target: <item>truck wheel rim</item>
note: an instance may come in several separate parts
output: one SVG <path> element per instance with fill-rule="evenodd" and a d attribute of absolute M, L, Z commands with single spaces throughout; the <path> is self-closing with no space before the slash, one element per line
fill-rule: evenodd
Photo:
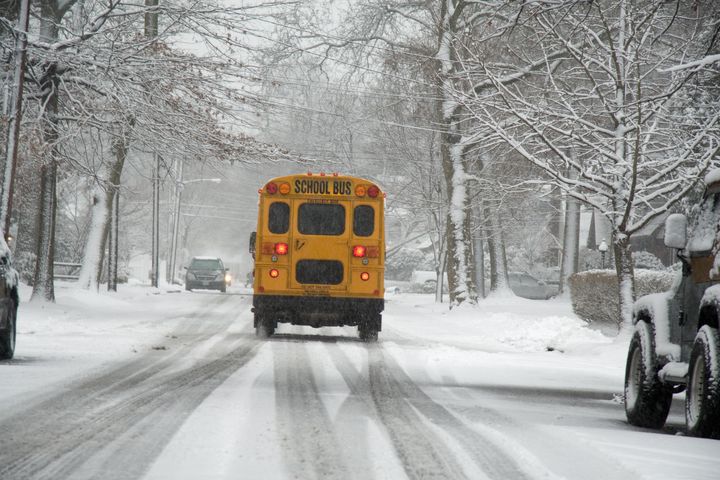
<path fill-rule="evenodd" d="M 695 362 L 691 376 L 691 381 L 687 395 L 687 402 L 688 420 L 690 424 L 695 425 L 700 415 L 700 409 L 701 399 L 703 398 L 705 387 L 704 377 L 705 363 L 703 356 L 699 356 Z"/>

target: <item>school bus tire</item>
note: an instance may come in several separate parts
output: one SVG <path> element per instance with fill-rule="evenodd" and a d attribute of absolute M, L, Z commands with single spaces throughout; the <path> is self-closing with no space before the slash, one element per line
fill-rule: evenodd
<path fill-rule="evenodd" d="M 267 316 L 256 313 L 254 315 L 254 322 L 256 333 L 256 338 L 267 338 L 274 334 L 275 328 L 274 322 L 267 317 Z"/>
<path fill-rule="evenodd" d="M 362 320 L 358 325 L 358 335 L 361 340 L 367 343 L 377 342 L 381 324 L 381 314 L 373 314 Z"/>

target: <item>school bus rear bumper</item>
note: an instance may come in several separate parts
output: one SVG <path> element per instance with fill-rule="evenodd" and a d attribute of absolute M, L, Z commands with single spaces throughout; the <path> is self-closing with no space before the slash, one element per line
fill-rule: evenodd
<path fill-rule="evenodd" d="M 328 297 L 298 296 L 264 295 L 253 295 L 253 311 L 255 315 L 255 323 L 260 318 L 267 318 L 278 323 L 290 323 L 296 325 L 306 325 L 315 327 L 330 326 L 355 326 L 363 322 L 371 322 L 376 323 L 379 331 L 381 326 L 381 313 L 384 309 L 384 299 L 370 298 Z"/>

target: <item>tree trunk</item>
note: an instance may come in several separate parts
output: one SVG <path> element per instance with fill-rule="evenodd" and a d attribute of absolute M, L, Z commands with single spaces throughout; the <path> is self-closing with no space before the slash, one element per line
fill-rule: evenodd
<path fill-rule="evenodd" d="M 487 247 L 490 265 L 490 292 L 507 289 L 508 285 L 507 266 L 507 262 L 501 225 L 499 220 L 491 207 L 488 202 L 485 202 L 484 211 L 484 220 L 483 224 L 485 233 L 485 238 L 487 238 Z"/>
<path fill-rule="evenodd" d="M 620 233 L 614 238 L 613 248 L 616 271 L 619 282 L 619 315 L 621 319 L 621 331 L 628 332 L 632 329 L 632 311 L 635 294 L 634 271 L 629 238 L 624 233 Z"/>
<path fill-rule="evenodd" d="M 57 166 L 55 145 L 53 146 L 46 164 L 41 167 L 41 205 L 40 222 L 35 274 L 33 286 L 32 300 L 41 299 L 54 302 L 54 249 L 56 209 L 56 192 Z"/>
<path fill-rule="evenodd" d="M 54 301 L 54 287 L 53 274 L 56 211 L 57 153 L 58 129 L 58 88 L 57 63 L 47 62 L 42 67 L 42 75 L 39 82 L 44 107 L 41 114 L 43 126 L 43 139 L 44 149 L 40 172 L 40 203 L 35 276 L 34 274 L 32 299 L 41 298 L 48 301 Z M 59 24 L 65 11 L 59 12 L 54 1 L 45 0 L 41 5 L 40 39 L 47 42 L 55 42 L 59 37 Z"/>
<path fill-rule="evenodd" d="M 113 216 L 112 212 L 114 200 L 119 191 L 122 172 L 129 147 L 129 129 L 135 123 L 131 121 L 123 125 L 123 130 L 113 143 L 114 160 L 109 168 L 108 183 L 104 191 L 100 191 L 94 195 L 93 203 L 91 229 L 87 239 L 83 264 L 80 275 L 79 283 L 82 288 L 97 290 L 101 282 L 102 270 L 110 225 Z"/>
<path fill-rule="evenodd" d="M 455 68 L 456 58 L 453 41 L 459 11 L 451 0 L 443 0 L 441 8 L 438 50 L 437 58 L 439 66 L 438 85 L 438 98 L 444 99 L 437 103 L 437 114 L 441 128 L 441 157 L 449 204 L 447 223 L 447 265 L 450 305 L 459 305 L 466 301 L 473 304 L 477 302 L 477 293 L 474 278 L 474 269 L 472 253 L 471 219 L 472 213 L 469 197 L 467 167 L 460 128 L 460 114 L 462 107 L 453 97 L 454 85 L 451 77 Z"/>
<path fill-rule="evenodd" d="M 91 223 L 90 228 L 86 242 L 81 270 L 79 275 L 78 284 L 80 288 L 97 290 L 99 285 L 99 273 L 101 269 L 102 256 L 100 251 L 104 250 L 104 241 L 103 237 L 106 236 L 106 230 L 108 210 L 107 207 L 103 201 L 103 197 L 107 197 L 108 194 L 99 189 L 93 195 L 93 205 L 91 209 Z"/>
<path fill-rule="evenodd" d="M 569 276 L 578 271 L 579 228 L 580 218 L 580 206 L 577 200 L 569 196 L 566 199 L 565 218 L 563 236 L 563 245 L 561 265 L 560 285 L 559 286 L 560 292 L 563 292 L 568 283 Z"/>

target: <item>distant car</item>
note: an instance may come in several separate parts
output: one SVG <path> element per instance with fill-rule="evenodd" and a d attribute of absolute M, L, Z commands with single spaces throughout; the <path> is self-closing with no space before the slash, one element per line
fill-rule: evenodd
<path fill-rule="evenodd" d="M 509 286 L 515 295 L 525 298 L 532 299 L 550 299 L 555 293 L 552 291 L 556 289 L 549 286 L 543 281 L 538 279 L 527 273 L 515 272 L 508 273 Z"/>
<path fill-rule="evenodd" d="M 185 285 L 185 289 L 189 291 L 196 289 L 207 289 L 218 290 L 225 293 L 228 283 L 227 278 L 229 277 L 228 270 L 230 269 L 225 268 L 221 259 L 217 257 L 194 257 L 186 268 Z"/>
<path fill-rule="evenodd" d="M 423 283 L 421 289 L 422 289 L 422 293 L 434 293 L 437 287 L 437 281 L 434 279 L 428 279 Z"/>

